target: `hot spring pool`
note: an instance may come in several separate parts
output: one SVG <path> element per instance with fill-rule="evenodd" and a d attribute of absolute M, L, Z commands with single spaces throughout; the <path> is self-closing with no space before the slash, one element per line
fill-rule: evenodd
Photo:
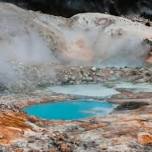
<path fill-rule="evenodd" d="M 24 108 L 24 112 L 25 112 L 29 115 L 35 116 L 43 119 L 50 120 L 78 120 L 87 118 L 92 117 L 104 116 L 108 114 L 113 111 L 113 109 L 117 106 L 114 104 L 103 101 L 92 100 L 86 99 L 82 99 L 80 100 L 68 100 L 66 101 L 49 103 L 32 105 L 28 107 Z"/>

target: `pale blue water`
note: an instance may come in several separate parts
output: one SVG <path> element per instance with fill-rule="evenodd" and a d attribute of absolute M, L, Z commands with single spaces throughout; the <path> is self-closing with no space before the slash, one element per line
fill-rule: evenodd
<path fill-rule="evenodd" d="M 76 100 L 57 102 L 52 103 L 38 104 L 27 107 L 23 111 L 30 115 L 31 115 L 48 120 L 78 120 L 87 118 L 92 117 L 104 116 L 108 114 L 113 111 L 113 110 L 116 106 L 114 104 L 102 101 L 100 102 L 96 100 L 80 99 L 82 100 Z"/>

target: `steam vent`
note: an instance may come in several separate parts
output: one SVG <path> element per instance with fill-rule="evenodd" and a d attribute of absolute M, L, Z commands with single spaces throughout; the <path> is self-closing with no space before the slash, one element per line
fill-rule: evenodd
<path fill-rule="evenodd" d="M 152 0 L 49 0 L 0 0 L 0 152 L 152 152 Z"/>

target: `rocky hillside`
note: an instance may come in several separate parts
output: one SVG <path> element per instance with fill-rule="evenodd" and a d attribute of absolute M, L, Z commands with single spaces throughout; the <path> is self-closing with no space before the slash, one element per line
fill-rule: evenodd
<path fill-rule="evenodd" d="M 58 17 L 50 15 L 46 15 L 41 13 L 29 11 L 24 10 L 13 5 L 5 3 L 0 3 L 0 10 L 1 12 L 0 17 L 1 22 L 0 25 L 0 32 L 1 36 L 0 43 L 1 52 L 5 50 L 4 58 L 7 56 L 11 60 L 26 62 L 37 62 L 46 60 L 50 60 L 54 63 L 77 64 L 83 64 L 111 66 L 129 66 L 136 65 L 134 66 L 142 65 L 147 57 L 151 49 L 152 28 L 130 20 L 123 18 L 104 14 L 94 13 L 79 14 L 68 19 L 66 18 Z M 13 52 L 12 56 L 9 52 Z M 24 58 L 21 57 L 24 53 Z"/>
<path fill-rule="evenodd" d="M 43 83 L 48 83 L 55 74 L 53 69 L 55 64 L 61 65 L 82 66 L 115 67 L 122 67 L 126 66 L 130 67 L 143 66 L 145 61 L 152 62 L 150 52 L 152 48 L 151 37 L 152 39 L 152 28 L 136 22 L 120 17 L 97 13 L 89 13 L 79 14 L 69 18 L 58 17 L 37 12 L 29 11 L 20 8 L 14 5 L 6 3 L 0 3 L 0 54 L 0 79 L 2 84 L 6 84 L 11 86 L 15 83 L 32 86 Z"/>

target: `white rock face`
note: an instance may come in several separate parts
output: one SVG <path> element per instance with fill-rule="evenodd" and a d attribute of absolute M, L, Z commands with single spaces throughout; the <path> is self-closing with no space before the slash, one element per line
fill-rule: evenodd
<path fill-rule="evenodd" d="M 37 12 L 29 11 L 19 8 L 14 5 L 5 3 L 0 3 L 0 83 L 6 83 L 9 85 L 19 83 L 19 85 L 30 83 L 34 81 L 35 84 L 40 83 L 44 81 L 48 82 L 52 76 L 52 64 L 78 65 L 109 66 L 141 66 L 147 57 L 150 49 L 152 48 L 151 44 L 143 40 L 152 38 L 152 28 L 131 21 L 123 18 L 109 15 L 94 13 L 79 14 L 70 18 L 65 18 L 48 15 Z"/>
<path fill-rule="evenodd" d="M 80 63 L 103 66 L 135 66 L 142 65 L 149 51 L 151 46 L 144 43 L 144 39 L 152 37 L 152 29 L 138 23 L 135 23 L 129 20 L 122 18 L 109 15 L 101 14 L 95 14 L 87 13 L 85 14 L 79 14 L 69 19 L 60 18 L 51 16 L 47 16 L 42 14 L 37 16 L 34 21 L 43 27 L 47 27 L 50 32 L 47 33 L 53 40 L 54 43 L 50 42 L 50 48 L 53 49 L 60 61 L 68 61 L 72 64 L 80 64 Z"/>
<path fill-rule="evenodd" d="M 55 62 L 73 64 L 84 64 L 89 65 L 108 66 L 133 66 L 142 65 L 144 61 L 147 56 L 150 46 L 149 46 L 142 42 L 146 38 L 152 38 L 152 28 L 139 24 L 123 18 L 109 15 L 94 13 L 79 14 L 68 19 L 49 15 L 41 14 L 37 12 L 27 11 L 10 4 L 2 4 L 1 2 L 0 7 L 0 36 L 0 45 L 1 53 L 5 52 L 4 55 L 11 60 L 18 60 L 21 62 L 42 62 L 50 60 L 50 61 Z"/>

